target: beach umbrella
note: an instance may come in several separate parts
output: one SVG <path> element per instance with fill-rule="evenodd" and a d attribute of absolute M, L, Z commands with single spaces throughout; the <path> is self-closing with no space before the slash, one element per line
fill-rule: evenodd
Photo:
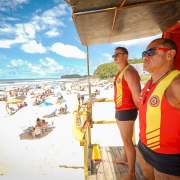
<path fill-rule="evenodd" d="M 52 103 L 48 102 L 44 102 L 40 104 L 39 107 L 48 106 L 54 105 Z"/>
<path fill-rule="evenodd" d="M 18 99 L 14 99 L 10 100 L 7 102 L 8 104 L 13 103 L 22 103 L 22 100 Z"/>
<path fill-rule="evenodd" d="M 21 95 L 23 96 L 18 96 L 14 99 L 19 99 L 23 101 L 25 101 L 23 100 L 27 97 L 25 96 Z"/>

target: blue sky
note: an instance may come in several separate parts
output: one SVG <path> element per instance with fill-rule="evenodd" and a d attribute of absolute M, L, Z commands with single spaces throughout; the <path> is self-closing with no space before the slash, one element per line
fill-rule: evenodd
<path fill-rule="evenodd" d="M 74 74 L 87 75 L 86 51 L 86 47 L 81 44 L 76 30 L 71 17 L 72 13 L 71 7 L 67 3 L 62 0 L 0 0 L 0 17 L 1 21 L 0 26 L 0 79 L 25 78 L 59 78 L 63 75 L 68 74 Z M 113 62 L 111 57 L 114 51 L 114 48 L 120 45 L 126 47 L 129 51 L 129 58 L 141 58 L 141 53 L 146 47 L 149 42 L 157 37 L 161 37 L 158 35 L 155 37 L 151 37 L 142 39 L 92 46 L 89 47 L 90 73 L 91 75 L 100 64 L 104 63 Z"/>

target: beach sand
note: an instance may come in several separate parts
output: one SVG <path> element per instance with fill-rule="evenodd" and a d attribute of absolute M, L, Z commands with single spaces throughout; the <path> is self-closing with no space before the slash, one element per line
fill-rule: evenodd
<path fill-rule="evenodd" d="M 50 112 L 47 107 L 33 107 L 30 105 L 33 102 L 29 95 L 25 101 L 29 104 L 23 111 L 23 108 L 15 114 L 11 116 L 7 115 L 5 108 L 4 102 L 0 102 L 0 107 L 1 111 L 0 116 L 0 124 L 1 122 L 0 131 L 0 178 L 9 180 L 20 179 L 57 179 L 68 180 L 73 179 L 84 180 L 84 157 L 83 148 L 78 141 L 75 140 L 72 135 L 73 117 L 73 113 L 74 107 L 77 101 L 77 94 L 73 93 L 68 95 L 64 92 L 62 92 L 64 98 L 67 102 L 69 114 L 61 115 L 57 117 L 43 118 L 50 123 L 53 121 L 54 125 L 46 132 L 35 138 L 29 136 L 25 137 L 19 136 L 22 132 L 21 126 L 34 126 L 37 118 Z M 102 146 L 118 146 L 122 145 L 122 142 L 119 131 L 116 124 L 112 124 L 110 125 L 94 125 L 92 131 L 92 143 L 98 143 Z M 104 120 L 108 119 L 115 120 L 114 115 L 114 103 L 95 103 L 93 106 L 93 120 Z M 92 87 L 92 92 L 94 92 L 96 88 L 101 90 L 101 94 L 96 97 L 98 98 L 113 98 L 113 88 L 106 90 L 103 88 Z M 50 97 L 48 101 L 55 102 L 55 98 Z M 81 92 L 81 94 L 86 94 L 89 92 Z M 53 113 L 53 109 L 51 106 L 51 110 Z M 71 168 L 72 166 L 77 168 Z"/>

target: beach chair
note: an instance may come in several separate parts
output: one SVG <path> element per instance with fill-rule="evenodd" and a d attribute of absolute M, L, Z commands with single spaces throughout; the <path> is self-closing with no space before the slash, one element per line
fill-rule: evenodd
<path fill-rule="evenodd" d="M 67 114 L 68 110 L 68 108 L 65 108 L 63 112 L 65 114 Z"/>
<path fill-rule="evenodd" d="M 53 120 L 51 124 L 48 124 L 47 122 L 46 127 L 42 128 L 42 133 L 46 132 L 48 129 L 49 128 L 53 126 L 54 124 Z"/>
<path fill-rule="evenodd" d="M 51 115 L 54 116 L 58 115 L 57 114 L 57 110 L 59 109 L 55 109 L 52 113 Z"/>
<path fill-rule="evenodd" d="M 23 133 L 20 134 L 20 136 L 23 135 L 23 136 L 28 135 L 30 131 L 28 127 L 27 129 L 25 126 L 20 126 L 21 130 L 22 128 Z"/>

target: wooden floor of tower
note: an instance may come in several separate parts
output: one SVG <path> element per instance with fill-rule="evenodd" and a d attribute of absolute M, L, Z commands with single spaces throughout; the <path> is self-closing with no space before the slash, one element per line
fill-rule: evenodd
<path fill-rule="evenodd" d="M 100 162 L 92 162 L 91 159 L 92 151 L 92 147 L 89 147 L 89 172 L 88 179 L 91 180 L 118 180 L 127 173 L 128 167 L 128 166 L 120 164 L 113 163 L 113 159 L 118 158 L 123 156 L 123 147 L 118 147 L 112 146 L 114 147 L 99 147 L 99 150 L 101 155 L 102 161 Z M 135 170 L 136 176 L 136 180 L 143 180 L 141 167 L 140 166 L 136 159 Z"/>

